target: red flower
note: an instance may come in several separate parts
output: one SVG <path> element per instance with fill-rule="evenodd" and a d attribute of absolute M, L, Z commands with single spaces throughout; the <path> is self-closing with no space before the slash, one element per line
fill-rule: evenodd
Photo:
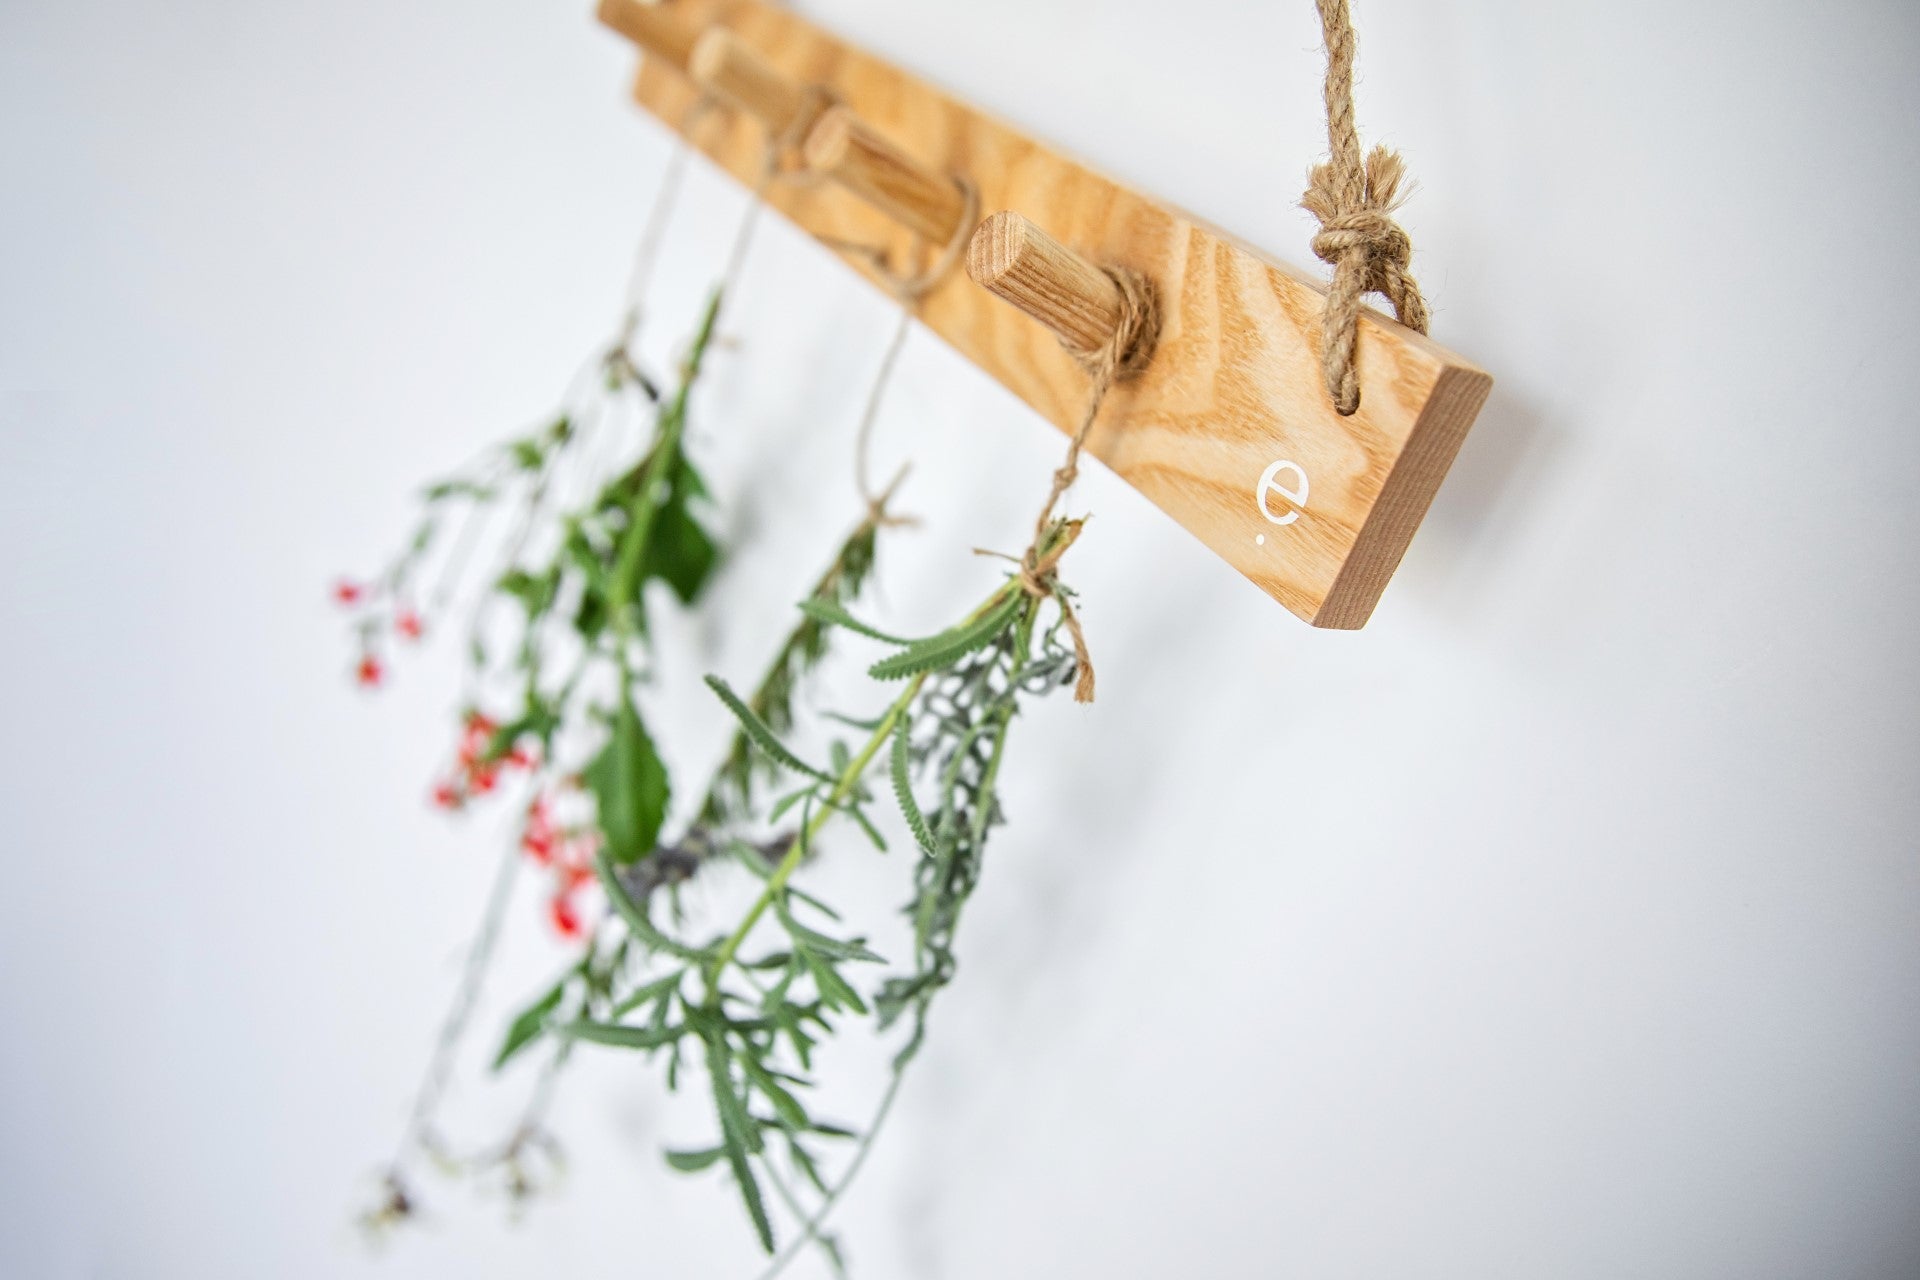
<path fill-rule="evenodd" d="M 432 791 L 432 802 L 437 807 L 448 810 L 457 810 L 461 805 L 463 798 L 459 790 L 450 782 L 441 782 Z"/>
<path fill-rule="evenodd" d="M 550 808 L 545 797 L 536 797 L 528 806 L 528 815 L 520 846 L 537 864 L 546 865 L 552 861 L 556 846 L 556 834 L 552 822 Z"/>
<path fill-rule="evenodd" d="M 360 602 L 365 592 L 361 585 L 345 579 L 339 579 L 332 588 L 332 595 L 337 604 L 344 606 L 351 606 Z"/>
<path fill-rule="evenodd" d="M 471 771 L 469 775 L 468 784 L 471 791 L 477 794 L 484 794 L 493 790 L 497 782 L 497 767 L 492 765 L 484 765 Z"/>
<path fill-rule="evenodd" d="M 577 908 L 571 898 L 560 894 L 554 897 L 549 903 L 549 920 L 556 932 L 564 939 L 571 941 L 579 940 L 585 932 Z"/>
<path fill-rule="evenodd" d="M 489 739 L 499 730 L 496 722 L 476 709 L 469 709 L 465 717 L 464 726 L 469 738 Z"/>
<path fill-rule="evenodd" d="M 579 863 L 568 863 L 557 869 L 563 893 L 570 894 L 596 879 L 596 874 L 592 867 Z"/>
<path fill-rule="evenodd" d="M 417 641 L 423 636 L 424 624 L 419 614 L 411 609 L 403 609 L 397 613 L 393 623 L 395 632 L 403 638 L 410 641 Z"/>
<path fill-rule="evenodd" d="M 357 683 L 363 687 L 372 688 L 379 686 L 384 678 L 384 669 L 377 657 L 371 654 L 364 654 L 356 667 L 355 676 Z"/>
<path fill-rule="evenodd" d="M 538 754 L 536 749 L 517 745 L 505 756 L 505 762 L 510 766 L 523 769 L 530 769 L 538 765 Z"/>
<path fill-rule="evenodd" d="M 552 861 L 554 850 L 553 836 L 548 831 L 530 826 L 522 836 L 521 848 L 538 864 L 545 865 Z"/>

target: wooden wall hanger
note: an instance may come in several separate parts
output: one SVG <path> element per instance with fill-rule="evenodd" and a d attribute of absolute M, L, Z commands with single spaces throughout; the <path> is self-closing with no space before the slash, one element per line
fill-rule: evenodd
<path fill-rule="evenodd" d="M 1160 307 L 1157 345 L 1115 384 L 1085 448 L 1286 607 L 1316 626 L 1351 629 L 1365 624 L 1492 386 L 1489 375 L 1425 337 L 1371 310 L 1363 312 L 1356 352 L 1362 403 L 1350 417 L 1333 409 L 1319 367 L 1323 285 L 1220 231 L 1121 185 L 764 0 L 600 0 L 600 19 L 644 50 L 634 98 L 750 187 L 764 176 L 769 138 L 799 139 L 806 179 L 770 183 L 764 198 L 803 229 L 832 245 L 873 244 L 897 262 L 918 245 L 947 243 L 962 230 L 969 187 L 981 212 L 996 211 L 972 233 L 967 272 L 954 272 L 920 297 L 917 312 L 926 325 L 1064 431 L 1074 430 L 1085 405 L 1088 378 L 1081 360 L 1111 335 L 1119 306 L 1106 266 L 1126 267 L 1149 281 Z M 739 109 L 693 131 L 688 112 L 703 95 Z M 883 288 L 896 289 L 877 256 L 848 262 Z"/>

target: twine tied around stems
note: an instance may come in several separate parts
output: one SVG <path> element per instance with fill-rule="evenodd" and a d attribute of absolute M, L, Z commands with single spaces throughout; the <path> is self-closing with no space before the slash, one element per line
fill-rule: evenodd
<path fill-rule="evenodd" d="M 1081 452 L 1113 383 L 1139 372 L 1150 355 L 1158 335 L 1159 317 L 1156 295 L 1148 279 L 1126 267 L 1104 267 L 1120 291 L 1120 317 L 1103 347 L 1089 352 L 1062 343 L 1087 371 L 1090 379 L 1086 407 L 1060 467 L 1055 471 L 1051 490 L 1038 518 L 1030 547 L 1018 560 L 1020 588 L 1032 599 L 1056 599 L 1074 645 L 1077 673 L 1075 701 L 1089 704 L 1095 697 L 1095 674 L 1082 626 L 1066 592 L 1059 585 L 1056 571 L 1059 560 L 1077 538 L 1084 523 L 1080 520 L 1059 521 L 1055 534 L 1054 508 L 1077 478 Z"/>

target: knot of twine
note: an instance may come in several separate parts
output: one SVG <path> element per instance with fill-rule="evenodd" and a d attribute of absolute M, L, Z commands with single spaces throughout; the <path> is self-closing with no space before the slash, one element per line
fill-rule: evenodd
<path fill-rule="evenodd" d="M 1324 91 L 1329 140 L 1329 160 L 1313 168 L 1301 203 L 1322 225 L 1311 242 L 1314 254 L 1334 268 L 1323 317 L 1321 357 L 1325 383 L 1338 414 L 1355 413 L 1361 397 L 1353 359 L 1362 297 L 1371 292 L 1385 295 L 1401 323 L 1423 334 L 1429 329 L 1429 312 L 1410 270 L 1411 240 L 1390 216 L 1399 205 L 1404 163 L 1397 154 L 1379 145 L 1363 161 L 1354 115 L 1352 88 L 1355 41 L 1346 0 L 1316 0 L 1323 24 L 1328 63 Z"/>
<path fill-rule="evenodd" d="M 1095 675 L 1083 628 L 1071 603 L 1068 593 L 1058 581 L 1057 566 L 1066 551 L 1077 539 L 1084 525 L 1084 520 L 1060 520 L 1055 528 L 1052 544 L 1043 551 L 1040 538 L 1020 561 L 1016 580 L 1022 592 L 1034 600 L 1054 599 L 1061 610 L 1062 621 L 1069 631 L 1075 654 L 1075 702 L 1090 703 L 1095 699 Z"/>
<path fill-rule="evenodd" d="M 1125 267 L 1104 267 L 1119 289 L 1122 313 L 1106 343 L 1092 352 L 1061 343 L 1087 370 L 1090 380 L 1087 405 L 1061 466 L 1054 473 L 1052 488 L 1038 518 L 1030 547 L 1019 560 L 1018 583 L 1031 599 L 1055 598 L 1074 645 L 1077 675 L 1074 700 L 1085 704 L 1095 700 L 1095 673 L 1082 625 L 1057 577 L 1058 562 L 1080 534 L 1084 520 L 1054 520 L 1054 509 L 1078 476 L 1078 463 L 1086 440 L 1112 385 L 1141 371 L 1150 358 L 1159 333 L 1158 300 L 1148 279 Z"/>
<path fill-rule="evenodd" d="M 1119 289 L 1121 308 L 1120 317 L 1104 346 L 1088 352 L 1063 341 L 1061 345 L 1085 367 L 1090 377 L 1087 405 L 1061 466 L 1055 471 L 1053 486 L 1036 524 L 1032 548 L 1042 543 L 1057 503 L 1078 476 L 1078 464 L 1086 439 L 1113 384 L 1139 372 L 1150 358 L 1158 335 L 1159 321 L 1157 299 L 1150 282 L 1143 276 L 1125 267 L 1110 266 L 1103 268 Z"/>

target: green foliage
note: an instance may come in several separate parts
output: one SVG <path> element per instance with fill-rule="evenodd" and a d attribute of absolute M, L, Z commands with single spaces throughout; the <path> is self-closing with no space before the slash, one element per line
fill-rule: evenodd
<path fill-rule="evenodd" d="M 1048 580 L 1037 595 L 1013 577 L 956 625 L 919 641 L 887 640 L 898 652 L 873 665 L 874 678 L 907 681 L 879 716 L 841 718 L 865 728 L 866 740 L 856 750 L 836 743 L 826 769 L 810 764 L 788 746 L 780 729 L 717 677 L 707 681 L 739 724 L 739 736 L 760 766 L 785 771 L 799 784 L 760 815 L 766 823 L 799 811 L 799 827 L 773 858 L 738 841 L 725 842 L 753 872 L 761 888 L 735 929 L 716 941 L 695 944 L 658 928 L 642 904 L 618 889 L 616 870 L 603 862 L 602 877 L 616 882 L 614 904 L 635 945 L 672 961 L 671 970 L 613 998 L 614 1022 L 571 1024 L 570 1035 L 667 1056 L 668 1085 L 676 1084 L 681 1046 L 699 1040 L 718 1129 L 718 1145 L 667 1155 L 669 1166 L 692 1173 L 725 1164 L 758 1240 L 771 1252 L 776 1242 L 765 1187 L 801 1218 L 807 1240 L 834 1258 L 838 1249 L 817 1227 L 860 1158 L 857 1154 L 838 1183 L 828 1181 L 811 1143 L 853 1136 L 849 1129 L 817 1118 L 808 1103 L 815 1050 L 848 1019 L 868 1020 L 881 1029 L 906 1021 L 911 1029 L 894 1058 L 895 1073 L 904 1071 L 922 1043 L 932 1002 L 956 972 L 955 937 L 967 901 L 978 884 L 990 831 L 1000 820 L 998 781 L 1011 726 L 1024 702 L 1073 682 L 1075 657 L 1058 636 L 1062 587 Z M 872 989 L 860 976 L 867 967 L 887 964 L 862 938 L 831 926 L 837 916 L 791 883 L 827 826 L 841 816 L 872 832 L 865 776 L 885 753 L 893 797 L 914 840 L 913 890 L 905 910 L 913 924 L 913 953 Z M 839 601 L 816 594 L 802 610 L 808 621 L 881 639 L 885 633 L 852 622 Z M 701 991 L 690 991 L 683 979 L 697 972 Z M 1050 628 L 1039 624 L 1049 608 L 1057 614 Z"/>
<path fill-rule="evenodd" d="M 512 1022 L 492 1065 L 497 1071 L 539 1037 L 547 1027 L 548 1020 L 566 997 L 576 975 L 571 970 L 568 975 L 524 1009 Z"/>
<path fill-rule="evenodd" d="M 827 653 L 830 630 L 845 613 L 845 606 L 859 595 L 874 567 L 879 525 L 871 515 L 847 537 L 801 607 L 802 618 L 785 639 L 761 681 L 744 701 L 750 713 L 776 735 L 788 732 L 793 724 L 793 695 L 799 679 Z M 744 815 L 755 802 L 755 782 L 780 770 L 772 759 L 755 754 L 753 741 L 744 724 L 734 737 L 701 810 L 700 822 L 710 826 Z"/>
<path fill-rule="evenodd" d="M 435 787 L 436 801 L 454 809 L 507 789 L 516 770 L 544 805 L 579 779 L 594 800 L 593 833 L 545 831 L 546 857 L 559 845 L 596 844 L 601 877 L 610 885 L 656 850 L 671 790 L 666 768 L 633 693 L 649 656 L 646 606 L 653 583 L 685 605 L 697 601 L 712 579 L 721 551 L 708 526 L 709 489 L 684 448 L 691 399 L 713 337 L 721 299 L 717 292 L 708 302 L 671 396 L 663 399 L 620 341 L 547 424 L 496 447 L 467 469 L 424 489 L 422 515 L 403 549 L 375 581 L 336 586 L 336 597 L 353 612 L 362 684 L 381 682 L 385 645 L 411 642 L 439 629 L 427 612 L 445 608 L 464 579 L 481 584 L 465 640 L 469 690 L 452 773 Z M 628 929 L 605 948 L 590 947 L 577 966 L 513 1018 L 493 1062 L 504 1067 L 564 1023 L 554 1062 L 562 1062 L 574 1042 L 635 1044 L 674 1025 L 657 1019 L 634 1031 L 609 1019 L 614 986 L 631 986 L 627 960 L 668 944 L 629 897 L 615 897 Z M 470 951 L 467 980 L 439 1038 L 391 1184 L 398 1188 L 400 1164 L 432 1142 L 431 1115 L 510 894 L 494 893 Z M 497 563 L 476 575 L 470 562 L 479 547 L 498 545 Z M 510 1143 L 515 1152 L 537 1141 L 527 1131 Z"/>
<path fill-rule="evenodd" d="M 583 771 L 582 777 L 595 797 L 605 849 L 616 863 L 630 864 L 654 851 L 666 814 L 671 789 L 667 772 L 631 698 L 630 690 L 625 690 L 615 709 L 609 739 L 597 757 Z"/>
<path fill-rule="evenodd" d="M 1004 598 L 970 621 L 930 637 L 908 643 L 900 652 L 875 663 L 868 673 L 877 680 L 891 680 L 946 670 L 969 655 L 998 641 L 1023 606 L 1023 600 L 1018 594 L 1009 592 Z"/>
<path fill-rule="evenodd" d="M 710 675 L 705 680 L 738 721 L 747 738 L 775 764 L 782 768 L 823 781 L 832 781 L 832 776 L 805 762 L 783 745 L 775 732 L 719 677 Z"/>

